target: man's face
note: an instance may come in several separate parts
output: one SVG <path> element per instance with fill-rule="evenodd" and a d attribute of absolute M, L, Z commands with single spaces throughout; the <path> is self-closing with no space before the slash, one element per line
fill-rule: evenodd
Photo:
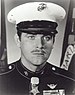
<path fill-rule="evenodd" d="M 33 65 L 38 66 L 47 61 L 47 59 L 48 59 L 53 47 L 53 37 L 49 35 L 37 34 L 36 35 L 32 34 L 22 33 L 21 38 L 20 44 L 21 52 L 21 58 L 24 58 L 25 60 Z"/>

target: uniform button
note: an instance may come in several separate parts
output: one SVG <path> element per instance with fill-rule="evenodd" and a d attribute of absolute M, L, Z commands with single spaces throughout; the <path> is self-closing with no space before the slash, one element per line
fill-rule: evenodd
<path fill-rule="evenodd" d="M 12 66 L 10 64 L 9 69 L 12 69 Z"/>
<path fill-rule="evenodd" d="M 28 76 L 28 72 L 26 71 L 24 71 L 24 73 L 27 77 Z"/>
<path fill-rule="evenodd" d="M 55 71 L 57 69 L 54 67 L 52 67 L 52 70 Z"/>

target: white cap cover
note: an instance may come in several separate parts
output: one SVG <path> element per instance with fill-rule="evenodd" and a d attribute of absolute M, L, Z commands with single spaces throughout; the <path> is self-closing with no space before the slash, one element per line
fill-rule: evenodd
<path fill-rule="evenodd" d="M 43 20 L 55 22 L 58 20 L 60 20 L 64 19 L 64 18 L 66 14 L 65 10 L 63 10 L 65 9 L 60 6 L 56 4 L 48 2 L 29 2 L 31 3 L 26 3 L 18 6 L 14 8 L 9 12 L 7 17 L 9 22 L 16 24 L 17 24 L 24 21 L 28 21 L 39 20 L 39 21 Z"/>

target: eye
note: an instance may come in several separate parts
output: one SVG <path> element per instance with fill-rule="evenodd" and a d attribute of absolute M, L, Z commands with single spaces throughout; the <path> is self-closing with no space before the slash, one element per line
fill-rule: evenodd
<path fill-rule="evenodd" d="M 44 40 L 49 41 L 53 38 L 52 37 L 51 35 L 46 35 L 48 36 L 44 36 Z"/>
<path fill-rule="evenodd" d="M 35 35 L 29 34 L 28 33 L 27 38 L 31 39 L 29 40 L 34 40 L 35 39 Z"/>

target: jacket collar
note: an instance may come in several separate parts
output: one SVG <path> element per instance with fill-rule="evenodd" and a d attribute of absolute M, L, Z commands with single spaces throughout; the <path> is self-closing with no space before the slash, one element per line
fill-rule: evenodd
<path fill-rule="evenodd" d="M 33 76 L 37 77 L 38 76 L 39 77 L 44 74 L 46 66 L 46 64 L 40 71 L 36 72 L 33 72 L 29 70 L 22 64 L 21 60 L 19 60 L 16 64 L 16 68 L 19 73 L 23 76 L 28 78 L 35 77 Z"/>

